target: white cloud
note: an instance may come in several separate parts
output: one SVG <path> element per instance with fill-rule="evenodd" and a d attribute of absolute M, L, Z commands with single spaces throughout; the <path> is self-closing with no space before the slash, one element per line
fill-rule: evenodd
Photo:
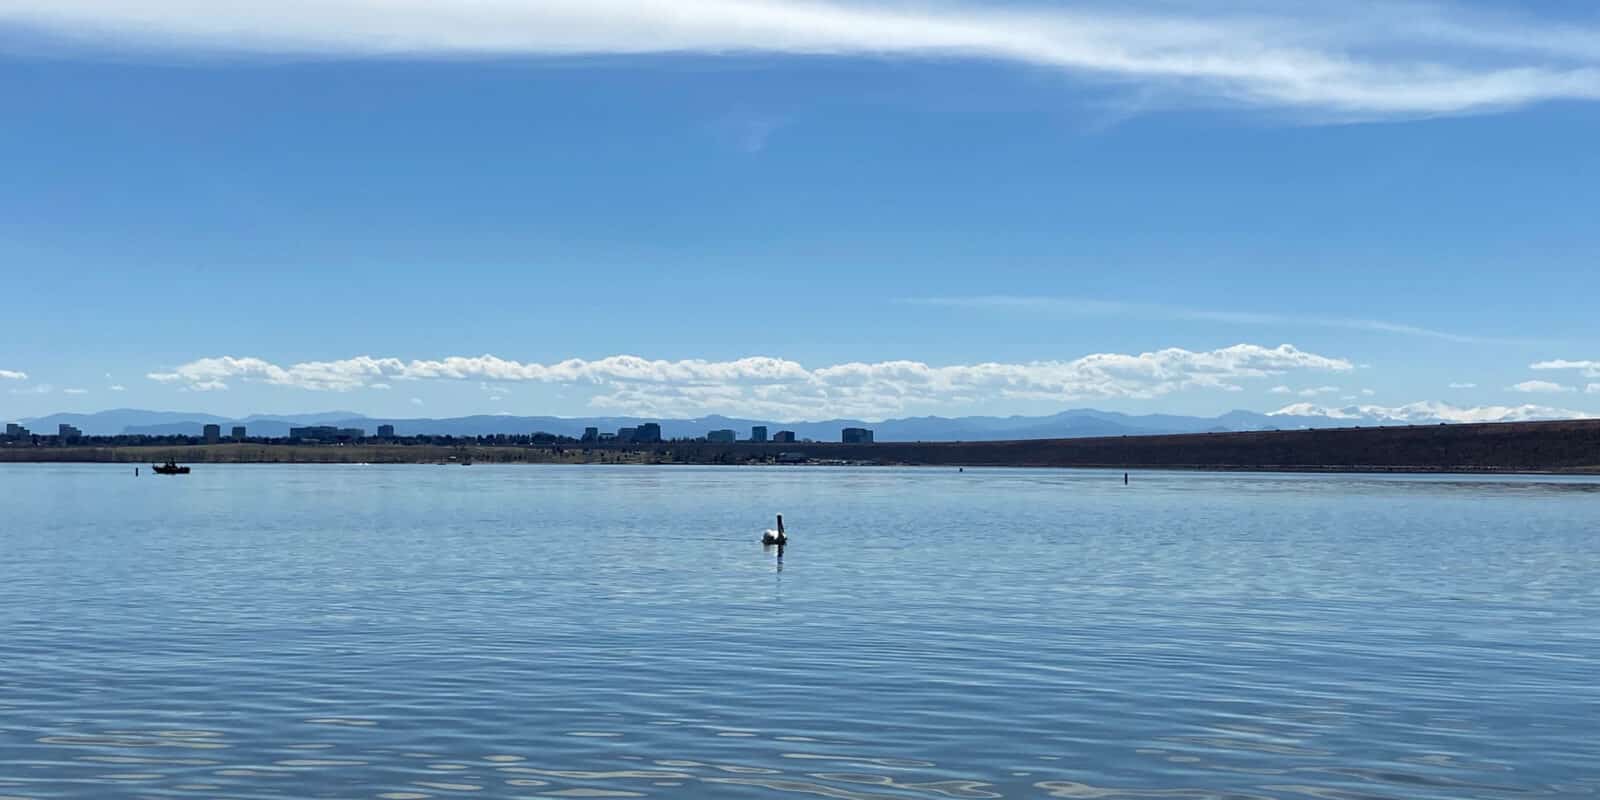
<path fill-rule="evenodd" d="M 1600 383 L 1588 383 L 1585 388 L 1585 393 L 1596 394 L 1600 394 Z"/>
<path fill-rule="evenodd" d="M 1375 390 L 1369 388 L 1365 388 L 1360 391 L 1360 395 L 1367 396 L 1373 396 L 1376 394 Z"/>
<path fill-rule="evenodd" d="M 412 397 L 409 402 L 413 405 L 418 406 L 424 406 L 424 401 L 420 398 L 416 397 Z"/>
<path fill-rule="evenodd" d="M 976 296 L 899 298 L 896 302 L 912 305 L 1009 311 L 1032 310 L 1074 316 L 1098 316 L 1209 322 L 1253 326 L 1330 328 L 1394 334 L 1462 343 L 1513 342 L 1517 340 L 1461 334 L 1390 321 L 1359 318 L 1190 308 L 1166 305 L 1080 298 L 1001 295 L 981 295 Z"/>
<path fill-rule="evenodd" d="M 1511 391 L 1526 393 L 1558 393 L 1574 391 L 1571 387 L 1548 381 L 1538 380 L 1529 380 L 1506 387 Z"/>
<path fill-rule="evenodd" d="M 792 420 L 813 415 L 883 416 L 958 400 L 1012 399 L 1149 398 L 1192 389 L 1238 390 L 1238 382 L 1298 371 L 1342 372 L 1354 369 L 1347 360 L 1310 353 L 1286 344 L 1274 348 L 1244 344 L 1201 353 L 1175 348 L 1137 354 L 1098 353 L 1071 360 L 936 366 L 914 361 L 855 362 L 810 368 L 793 361 L 766 356 L 716 362 L 696 359 L 669 361 L 622 355 L 593 360 L 571 359 L 550 364 L 516 362 L 491 355 L 422 360 L 362 356 L 341 360 L 279 365 L 254 357 L 201 358 L 165 372 L 150 373 L 150 379 L 194 388 L 222 389 L 233 379 L 322 391 L 349 391 L 380 381 L 435 380 L 474 380 L 501 384 L 523 382 L 584 385 L 599 391 L 589 402 L 595 407 L 653 414 L 735 411 Z"/>
<path fill-rule="evenodd" d="M 1278 385 L 1271 388 L 1269 392 L 1273 394 L 1290 394 L 1294 391 L 1290 387 L 1283 385 Z"/>
<path fill-rule="evenodd" d="M 1301 416 L 1324 417 L 1332 420 L 1389 423 L 1431 424 L 1440 421 L 1460 423 L 1525 421 L 1548 419 L 1586 419 L 1595 416 L 1586 412 L 1535 405 L 1459 407 L 1439 402 L 1417 402 L 1401 406 L 1356 405 L 1339 408 L 1322 407 L 1309 403 L 1296 403 L 1269 413 L 1273 416 Z"/>
<path fill-rule="evenodd" d="M 1470 382 L 1453 382 L 1448 385 L 1448 388 L 1453 389 L 1470 389 L 1477 388 L 1477 384 Z"/>
<path fill-rule="evenodd" d="M 27 380 L 28 376 L 26 372 L 0 369 L 0 379 L 7 380 Z"/>
<path fill-rule="evenodd" d="M 1313 397 L 1326 394 L 1332 394 L 1340 391 L 1338 387 L 1332 386 L 1320 386 L 1307 388 L 1300 390 L 1297 394 L 1302 397 Z"/>
<path fill-rule="evenodd" d="M 1576 371 L 1585 378 L 1600 378 L 1600 361 L 1594 360 L 1559 360 L 1540 361 L 1531 365 L 1531 369 L 1538 370 L 1572 370 Z"/>
<path fill-rule="evenodd" d="M 120 384 L 114 384 L 110 386 L 109 385 L 108 390 L 116 392 L 121 392 L 126 391 L 126 387 Z"/>
<path fill-rule="evenodd" d="M 15 395 L 38 394 L 48 394 L 54 391 L 54 387 L 50 384 L 38 384 L 25 388 L 11 389 L 10 393 Z"/>
<path fill-rule="evenodd" d="M 1462 6 L 1364 0 L 1333 5 L 1218 0 L 1205 6 L 1148 0 L 1116 4 L 1091 0 L 1067 6 L 993 6 L 970 0 L 883 2 L 807 0 L 486 0 L 447 4 L 434 0 L 324 0 L 286 3 L 279 0 L 0 0 L 0 22 L 53 34 L 73 44 L 269 54 L 361 56 L 493 56 L 680 53 L 983 59 L 1039 66 L 1160 96 L 1200 97 L 1228 103 L 1363 116 L 1437 114 L 1500 109 L 1544 100 L 1600 98 L 1600 34 L 1569 19 L 1491 14 Z"/>
<path fill-rule="evenodd" d="M 73 395 L 84 395 L 88 393 L 88 390 L 81 388 L 66 388 L 62 390 L 64 394 Z"/>

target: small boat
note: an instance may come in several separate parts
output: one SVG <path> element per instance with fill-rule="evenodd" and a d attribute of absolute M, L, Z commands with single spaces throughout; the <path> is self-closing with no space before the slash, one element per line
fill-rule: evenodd
<path fill-rule="evenodd" d="M 189 474 L 191 470 L 189 466 L 180 466 L 176 464 L 174 460 L 170 460 L 164 465 L 152 465 L 152 469 L 156 474 L 165 475 L 180 475 Z"/>
<path fill-rule="evenodd" d="M 785 533 L 781 513 L 777 517 L 777 529 L 773 530 L 769 529 L 764 532 L 762 538 L 762 543 L 764 546 L 777 545 L 781 547 L 787 544 L 787 538 Z"/>

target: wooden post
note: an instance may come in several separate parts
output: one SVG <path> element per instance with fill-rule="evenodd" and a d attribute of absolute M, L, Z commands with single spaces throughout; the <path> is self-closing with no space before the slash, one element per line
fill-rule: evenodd
<path fill-rule="evenodd" d="M 784 536 L 784 528 L 782 516 L 781 514 L 777 514 L 777 529 L 780 536 Z"/>

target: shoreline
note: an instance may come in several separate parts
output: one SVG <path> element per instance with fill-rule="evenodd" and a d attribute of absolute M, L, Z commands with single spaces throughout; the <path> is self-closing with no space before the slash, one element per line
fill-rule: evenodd
<path fill-rule="evenodd" d="M 634 445 L 450 443 L 402 443 L 304 444 L 265 441 L 210 444 L 127 444 L 48 446 L 0 446 L 0 463 L 111 463 L 148 465 L 174 459 L 181 463 L 339 464 L 604 464 L 757 466 L 767 465 L 1075 468 L 1129 471 L 1151 469 L 1222 472 L 1600 475 L 1600 420 L 1326 429 L 971 442 L 773 443 L 678 441 Z"/>
<path fill-rule="evenodd" d="M 1600 467 L 1548 468 L 1488 467 L 1419 467 L 1415 466 L 1201 465 L 1184 464 L 1127 466 L 1123 465 L 970 464 L 858 463 L 804 462 L 786 464 L 764 463 L 722 464 L 705 462 L 663 461 L 608 462 L 507 460 L 475 462 L 466 466 L 502 466 L 525 467 L 550 466 L 695 467 L 719 467 L 731 469 L 757 469 L 779 467 L 817 469 L 840 468 L 876 468 L 942 470 L 957 468 L 977 470 L 1072 470 L 1131 473 L 1174 472 L 1307 475 L 1388 475 L 1600 477 Z M 438 463 L 426 461 L 343 461 L 230 460 L 226 461 L 180 461 L 183 465 L 214 466 L 290 466 L 305 467 L 334 466 L 462 466 L 455 463 Z M 11 460 L 0 458 L 0 466 L 21 465 L 117 465 L 150 468 L 160 460 L 143 461 L 139 460 L 49 459 Z"/>

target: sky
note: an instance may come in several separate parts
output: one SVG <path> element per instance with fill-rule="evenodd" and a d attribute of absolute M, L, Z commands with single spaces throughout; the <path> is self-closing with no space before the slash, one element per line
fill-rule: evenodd
<path fill-rule="evenodd" d="M 1600 224 L 1600 7 L 1590 2 L 1454 3 L 1139 0 L 1117 3 L 844 2 L 652 0 L 325 0 L 313 4 L 268 0 L 0 0 L 0 419 L 129 407 L 235 415 L 343 410 L 390 417 L 508 414 L 693 416 L 716 413 L 784 420 L 982 414 L 1047 414 L 1069 408 L 1192 414 L 1430 403 L 1462 419 L 1600 415 Z"/>

